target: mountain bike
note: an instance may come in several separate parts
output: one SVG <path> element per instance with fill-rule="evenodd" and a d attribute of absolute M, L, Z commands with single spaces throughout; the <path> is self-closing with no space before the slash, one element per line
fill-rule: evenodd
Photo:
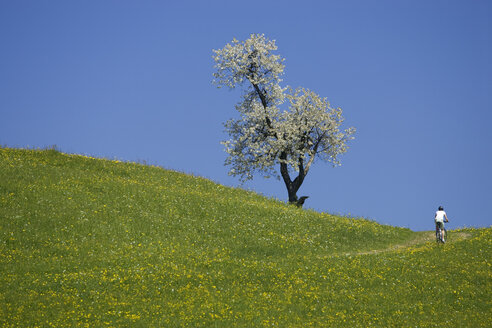
<path fill-rule="evenodd" d="M 436 229 L 436 242 L 441 243 L 445 243 L 447 239 L 447 231 L 444 227 L 438 226 Z"/>

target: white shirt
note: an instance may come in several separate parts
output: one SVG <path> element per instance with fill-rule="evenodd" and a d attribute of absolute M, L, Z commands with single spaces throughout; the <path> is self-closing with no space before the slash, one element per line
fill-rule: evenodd
<path fill-rule="evenodd" d="M 435 222 L 444 222 L 444 220 L 446 215 L 445 211 L 441 210 L 440 210 L 436 212 L 435 218 Z"/>

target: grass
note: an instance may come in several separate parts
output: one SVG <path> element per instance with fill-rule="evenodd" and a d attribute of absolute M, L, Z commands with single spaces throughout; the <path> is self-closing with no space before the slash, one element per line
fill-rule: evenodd
<path fill-rule="evenodd" d="M 208 180 L 150 166 L 64 154 L 54 149 L 42 151 L 0 148 L 0 327 L 345 327 L 491 327 L 491 229 L 470 229 L 449 232 L 449 243 L 442 245 L 426 241 L 433 232 L 416 232 L 360 219 L 356 220 L 297 208 L 239 189 L 224 187 Z"/>

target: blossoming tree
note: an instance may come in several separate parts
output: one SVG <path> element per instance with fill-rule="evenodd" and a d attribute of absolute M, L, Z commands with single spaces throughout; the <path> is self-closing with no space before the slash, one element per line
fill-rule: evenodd
<path fill-rule="evenodd" d="M 235 106 L 241 117 L 227 121 L 225 127 L 231 138 L 223 143 L 228 154 L 225 164 L 231 166 L 229 174 L 240 177 L 241 181 L 252 179 L 254 173 L 282 178 L 288 191 L 289 202 L 302 207 L 307 196 L 298 198 L 297 193 L 316 158 L 337 165 L 341 165 L 337 156 L 347 151 L 347 141 L 353 138 L 355 128 L 339 129 L 343 121 L 341 108 L 331 108 L 329 102 L 312 91 L 302 88 L 280 87 L 281 77 L 284 71 L 283 58 L 273 52 L 277 50 L 274 40 L 269 40 L 263 35 L 252 34 L 250 38 L 242 42 L 235 39 L 220 50 L 213 50 L 215 63 L 214 83 L 219 87 L 226 86 L 230 88 L 243 87 L 245 91 L 241 101 Z"/>

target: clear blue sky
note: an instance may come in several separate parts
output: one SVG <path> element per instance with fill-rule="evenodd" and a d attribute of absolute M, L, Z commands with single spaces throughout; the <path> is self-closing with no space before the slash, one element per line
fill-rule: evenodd
<path fill-rule="evenodd" d="M 142 161 L 205 177 L 225 185 L 238 186 L 238 180 L 227 175 L 228 168 L 223 166 L 226 155 L 220 142 L 227 138 L 222 123 L 237 115 L 233 107 L 239 100 L 239 92 L 215 88 L 211 83 L 213 70 L 212 49 L 221 48 L 234 38 L 244 40 L 252 33 L 262 33 L 277 42 L 279 54 L 286 58 L 284 84 L 309 88 L 343 109 L 347 127 L 354 126 L 358 130 L 348 152 L 341 157 L 342 166 L 335 168 L 321 162 L 315 163 L 298 194 L 311 196 L 305 204 L 316 210 L 364 217 L 388 224 L 408 227 L 414 230 L 433 229 L 433 215 L 439 205 L 443 205 L 452 223 L 448 227 L 490 226 L 492 222 L 490 205 L 492 201 L 492 1 L 469 0 L 341 1 L 91 1 L 2 1 L 0 5 L 0 145 L 14 147 L 44 147 L 56 144 L 62 151 L 132 161 Z M 287 195 L 283 182 L 259 177 L 243 187 L 286 201 Z"/>

